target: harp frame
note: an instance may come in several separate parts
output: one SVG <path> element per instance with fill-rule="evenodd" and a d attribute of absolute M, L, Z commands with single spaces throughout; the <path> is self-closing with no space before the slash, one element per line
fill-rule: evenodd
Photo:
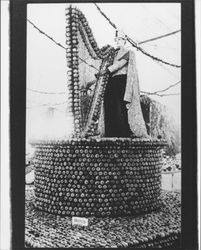
<path fill-rule="evenodd" d="M 97 131 L 103 100 L 105 88 L 110 74 L 107 73 L 96 80 L 93 95 L 88 106 L 87 114 L 83 115 L 82 102 L 83 96 L 88 94 L 81 91 L 81 88 L 86 87 L 80 85 L 80 81 L 82 77 L 79 71 L 79 64 L 82 63 L 88 64 L 88 66 L 97 70 L 97 72 L 104 70 L 113 63 L 115 51 L 113 47 L 109 45 L 99 48 L 86 18 L 82 12 L 76 7 L 70 5 L 66 10 L 66 42 L 67 46 L 66 51 L 67 64 L 68 70 L 67 69 L 68 83 L 67 85 L 69 94 L 68 98 L 69 100 L 69 110 L 73 118 L 73 123 L 74 129 L 73 137 L 86 137 L 95 135 Z M 84 59 L 79 56 L 79 42 L 80 36 L 82 40 L 88 53 L 92 59 L 101 61 L 99 68 L 97 68 L 93 65 L 90 64 Z"/>

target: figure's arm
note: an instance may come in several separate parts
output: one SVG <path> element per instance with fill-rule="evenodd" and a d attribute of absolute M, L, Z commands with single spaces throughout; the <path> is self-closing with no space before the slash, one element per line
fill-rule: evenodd
<path fill-rule="evenodd" d="M 108 68 L 109 72 L 112 73 L 113 73 L 125 66 L 128 62 L 129 58 L 129 53 L 126 53 L 126 54 L 122 56 L 119 60 L 110 66 Z"/>
<path fill-rule="evenodd" d="M 113 64 L 112 65 L 108 67 L 104 70 L 99 73 L 95 74 L 96 78 L 99 78 L 97 77 L 102 76 L 107 73 L 113 73 L 118 70 L 122 68 L 123 66 L 127 64 L 128 61 L 126 59 L 122 59 L 118 61 Z"/>
<path fill-rule="evenodd" d="M 127 64 L 127 60 L 123 59 L 121 60 L 116 62 L 112 65 L 108 67 L 109 72 L 112 73 L 116 72 L 117 71 Z"/>
<path fill-rule="evenodd" d="M 95 81 L 97 80 L 93 80 L 93 81 L 88 82 L 86 86 L 86 89 L 88 89 L 97 82 Z"/>
<path fill-rule="evenodd" d="M 106 73 L 113 73 L 125 66 L 128 63 L 129 59 L 129 52 L 128 52 L 122 56 L 119 60 L 111 65 L 101 72 L 100 72 L 94 75 L 98 78 L 100 76 L 104 75 Z"/>
<path fill-rule="evenodd" d="M 89 89 L 92 88 L 90 87 L 96 83 L 96 80 L 92 80 L 94 81 L 87 82 L 86 85 L 87 86 L 82 86 L 81 91 L 81 92 L 85 92 Z"/>

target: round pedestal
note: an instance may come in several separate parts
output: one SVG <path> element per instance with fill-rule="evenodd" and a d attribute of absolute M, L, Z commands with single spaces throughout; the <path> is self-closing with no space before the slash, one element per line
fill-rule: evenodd
<path fill-rule="evenodd" d="M 76 216 L 99 216 L 103 217 L 108 216 L 119 216 L 137 214 L 144 212 L 152 211 L 160 207 L 161 178 L 161 151 L 166 141 L 145 139 L 131 139 L 103 138 L 101 139 L 74 139 L 66 141 L 43 141 L 32 143 L 36 148 L 35 161 L 35 205 L 38 209 L 59 215 Z"/>

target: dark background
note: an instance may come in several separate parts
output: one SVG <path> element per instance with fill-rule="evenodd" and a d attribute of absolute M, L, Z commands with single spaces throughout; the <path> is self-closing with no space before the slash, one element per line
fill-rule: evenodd
<path fill-rule="evenodd" d="M 66 3 L 67 1 L 35 0 L 30 1 L 18 0 L 10 0 L 10 46 L 11 50 L 10 55 L 10 128 L 11 143 L 10 145 L 11 153 L 10 165 L 11 171 L 11 193 L 12 225 L 12 249 L 17 249 L 21 250 L 25 249 L 24 245 L 25 203 L 24 199 L 25 191 L 25 158 L 26 100 L 26 14 L 27 10 L 26 3 Z M 182 236 L 181 249 L 198 249 L 197 198 L 197 147 L 196 104 L 196 89 L 195 66 L 195 35 L 194 12 L 194 0 L 168 1 L 156 1 L 133 1 L 127 1 L 128 2 L 176 2 L 181 3 L 182 13 L 182 93 L 181 97 L 182 101 Z M 69 2 L 81 2 L 79 1 L 68 1 Z"/>

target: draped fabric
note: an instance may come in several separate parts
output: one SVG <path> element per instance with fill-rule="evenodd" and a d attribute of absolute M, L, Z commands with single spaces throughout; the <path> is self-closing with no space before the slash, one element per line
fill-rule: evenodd
<path fill-rule="evenodd" d="M 143 118 L 143 116 L 140 103 L 140 94 L 139 81 L 136 63 L 135 55 L 133 51 L 129 51 L 129 58 L 127 76 L 127 82 L 124 100 L 131 103 L 130 104 L 128 111 L 128 118 L 130 127 L 133 133 L 138 137 L 148 137 L 145 122 Z"/>

